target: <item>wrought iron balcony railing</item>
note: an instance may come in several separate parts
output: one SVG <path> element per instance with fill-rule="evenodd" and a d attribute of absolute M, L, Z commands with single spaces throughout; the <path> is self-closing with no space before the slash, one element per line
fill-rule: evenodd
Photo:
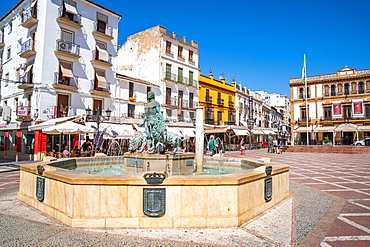
<path fill-rule="evenodd" d="M 56 49 L 60 51 L 62 51 L 75 55 L 79 56 L 80 54 L 80 45 L 75 44 L 71 42 L 66 41 L 61 39 L 57 39 L 59 40 L 56 40 Z"/>
<path fill-rule="evenodd" d="M 107 35 L 109 36 L 113 36 L 113 28 L 107 25 L 106 25 L 105 29 L 98 28 L 98 22 L 94 22 L 94 27 L 93 31 L 97 31 Z"/>
<path fill-rule="evenodd" d="M 59 72 L 55 72 L 54 75 L 54 83 L 57 84 L 65 85 L 67 86 L 78 87 L 78 76 L 74 76 L 73 78 L 64 77 L 60 77 L 60 73 Z"/>
<path fill-rule="evenodd" d="M 81 15 L 75 15 L 71 13 L 65 11 L 63 7 L 61 7 L 58 9 L 59 15 L 58 17 L 63 18 L 67 20 L 81 25 Z"/>

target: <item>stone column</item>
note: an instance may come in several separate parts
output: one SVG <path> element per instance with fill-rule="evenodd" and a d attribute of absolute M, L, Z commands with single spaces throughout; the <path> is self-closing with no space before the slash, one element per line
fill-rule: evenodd
<path fill-rule="evenodd" d="M 204 134 L 203 107 L 197 107 L 196 110 L 196 123 L 195 121 L 196 129 L 196 151 L 195 156 L 196 172 L 203 172 L 203 167 L 204 147 Z"/>

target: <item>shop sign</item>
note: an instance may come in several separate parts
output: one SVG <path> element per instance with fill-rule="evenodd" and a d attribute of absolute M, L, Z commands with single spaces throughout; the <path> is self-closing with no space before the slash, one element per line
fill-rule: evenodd
<path fill-rule="evenodd" d="M 49 107 L 49 116 L 56 116 L 57 111 L 56 106 L 53 106 Z"/>
<path fill-rule="evenodd" d="M 17 106 L 17 116 L 28 116 L 28 106 Z"/>

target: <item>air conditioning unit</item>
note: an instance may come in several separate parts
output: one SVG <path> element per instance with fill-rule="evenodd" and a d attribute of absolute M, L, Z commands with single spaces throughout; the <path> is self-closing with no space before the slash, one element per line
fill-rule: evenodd
<path fill-rule="evenodd" d="M 7 122 L 10 122 L 11 120 L 11 115 L 12 111 L 11 113 L 11 108 L 7 106 L 4 106 L 3 111 L 3 120 Z"/>
<path fill-rule="evenodd" d="M 60 41 L 58 45 L 58 49 L 62 51 L 69 52 L 70 48 L 70 44 L 68 42 Z"/>

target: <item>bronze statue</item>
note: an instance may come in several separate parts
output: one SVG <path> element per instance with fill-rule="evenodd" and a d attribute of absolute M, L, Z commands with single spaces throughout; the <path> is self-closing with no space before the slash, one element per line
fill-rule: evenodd
<path fill-rule="evenodd" d="M 148 93 L 148 102 L 145 106 L 144 122 L 140 125 L 145 127 L 145 133 L 137 131 L 134 136 L 130 141 L 129 146 L 129 150 L 132 152 L 139 148 L 141 149 L 137 151 L 141 151 L 150 153 L 154 153 L 158 142 L 171 145 L 174 147 L 173 153 L 175 153 L 182 142 L 182 138 L 178 135 L 172 132 L 168 132 L 165 125 L 169 121 L 164 119 L 162 114 L 160 111 L 160 104 L 155 100 L 155 96 L 154 92 L 150 91 Z M 145 145 L 148 148 L 144 149 Z"/>

